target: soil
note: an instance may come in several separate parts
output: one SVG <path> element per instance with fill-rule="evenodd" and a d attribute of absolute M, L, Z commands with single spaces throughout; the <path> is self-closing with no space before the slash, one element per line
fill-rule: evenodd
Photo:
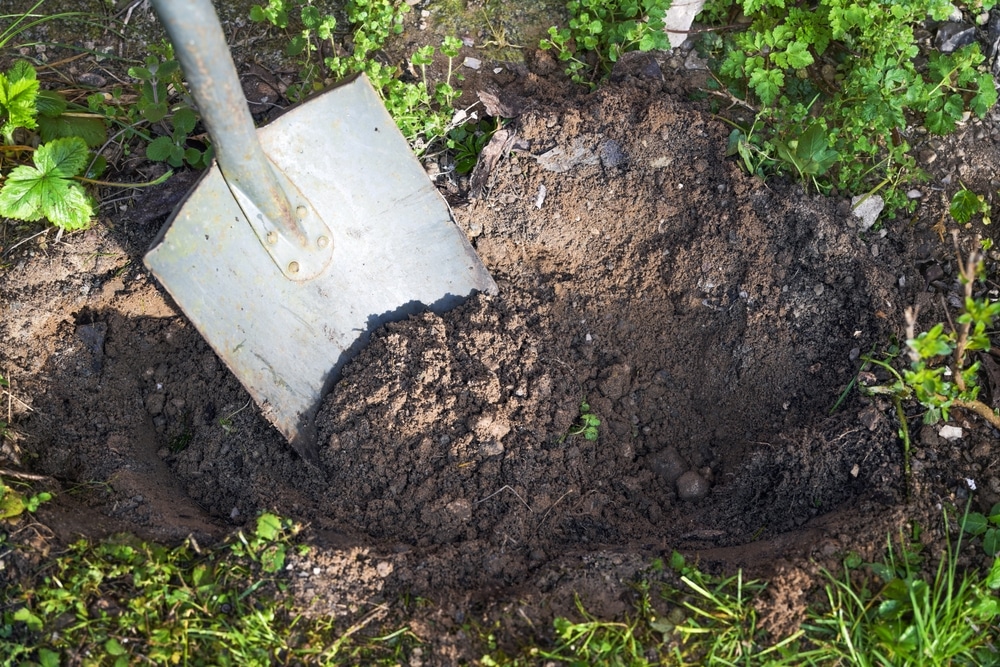
<path fill-rule="evenodd" d="M 890 535 L 917 521 L 932 553 L 944 548 L 941 506 L 963 506 L 974 483 L 973 503 L 987 508 L 1000 497 L 995 431 L 967 413 L 954 416 L 966 432 L 962 441 L 943 440 L 910 409 L 914 441 L 913 478 L 907 485 L 897 423 L 889 405 L 851 393 L 833 409 L 859 369 L 859 356 L 904 338 L 904 309 L 920 304 L 922 325 L 943 318 L 943 303 L 956 294 L 954 249 L 932 230 L 959 175 L 971 187 L 993 191 L 1000 131 L 996 112 L 942 144 L 915 217 L 883 221 L 880 231 L 860 232 L 846 200 L 807 193 L 799 184 L 750 178 L 725 152 L 728 127 L 687 96 L 697 81 L 676 53 L 627 59 L 607 86 L 588 96 L 569 88 L 544 52 L 465 85 L 516 118 L 495 137 L 472 181 L 439 177 L 456 217 L 500 287 L 498 295 L 477 295 L 449 313 L 420 315 L 384 326 L 346 368 L 318 414 L 320 467 L 295 455 L 141 263 L 149 243 L 198 175 L 180 172 L 161 187 L 103 200 L 100 221 L 83 234 L 33 236 L 7 225 L 0 285 L 0 374 L 11 380 L 10 409 L 17 438 L 2 445 L 0 465 L 46 476 L 59 497 L 37 515 L 61 539 L 126 530 L 157 539 L 217 538 L 267 509 L 306 523 L 312 553 L 292 560 L 295 592 L 310 613 L 349 616 L 414 595 L 434 602 L 407 618 L 433 663 L 475 658 L 461 625 L 472 616 L 506 619 L 514 634 L 539 632 L 553 614 L 571 612 L 575 593 L 598 616 L 625 613 L 630 580 L 676 548 L 711 571 L 775 577 L 761 617 L 777 637 L 792 629 L 821 564 L 832 568 L 848 551 L 875 558 Z M 583 403 L 602 421 L 594 441 L 577 434 Z M 959 230 L 968 244 L 980 228 Z"/>

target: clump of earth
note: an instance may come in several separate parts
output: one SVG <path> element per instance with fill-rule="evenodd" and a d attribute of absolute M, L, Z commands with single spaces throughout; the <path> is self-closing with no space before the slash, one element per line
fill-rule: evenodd
<path fill-rule="evenodd" d="M 500 288 L 441 315 L 427 313 L 384 326 L 348 366 L 318 413 L 320 466 L 302 461 L 260 414 L 240 385 L 141 264 L 141 255 L 193 178 L 180 176 L 164 189 L 143 194 L 85 233 L 5 249 L 0 342 L 3 375 L 12 380 L 19 441 L 5 443 L 0 461 L 52 478 L 64 493 L 39 516 L 62 534 L 98 534 L 125 529 L 163 539 L 218 536 L 267 510 L 307 523 L 312 553 L 292 560 L 298 596 L 316 613 L 351 614 L 371 603 L 413 594 L 434 600 L 437 641 L 459 628 L 468 601 L 499 606 L 518 599 L 538 618 L 569 608 L 576 592 L 598 613 L 622 613 L 625 583 L 654 558 L 679 550 L 709 569 L 775 572 L 797 586 L 813 560 L 834 562 L 851 549 L 870 557 L 909 519 L 925 522 L 925 540 L 943 546 L 937 504 L 965 502 L 968 476 L 981 481 L 976 501 L 988 507 L 1000 492 L 991 447 L 993 432 L 959 414 L 966 440 L 944 441 L 933 429 L 915 433 L 914 474 L 908 484 L 890 406 L 845 391 L 859 370 L 860 356 L 902 337 L 905 307 L 921 302 L 928 322 L 955 279 L 949 246 L 928 246 L 926 228 L 904 219 L 885 221 L 887 233 L 861 232 L 846 201 L 808 193 L 797 183 L 761 182 L 724 155 L 729 127 L 685 100 L 648 61 L 594 94 L 561 99 L 558 86 L 527 72 L 489 95 L 518 114 L 493 140 L 467 199 L 453 212 Z M 585 411 L 600 420 L 596 439 L 579 432 Z M 930 263 L 942 268 L 935 287 L 924 276 Z"/>

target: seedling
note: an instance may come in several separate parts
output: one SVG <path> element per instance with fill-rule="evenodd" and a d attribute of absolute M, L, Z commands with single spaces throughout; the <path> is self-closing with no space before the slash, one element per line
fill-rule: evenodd
<path fill-rule="evenodd" d="M 966 514 L 961 523 L 964 533 L 973 536 L 981 536 L 983 549 L 987 555 L 993 557 L 1000 554 L 1000 503 L 995 503 L 987 516 L 977 512 Z"/>
<path fill-rule="evenodd" d="M 230 434 L 234 431 L 233 418 L 248 407 L 252 401 L 248 401 L 244 406 L 223 417 L 218 420 L 220 427 L 224 430 L 226 434 Z"/>
<path fill-rule="evenodd" d="M 41 504 L 52 499 L 52 493 L 42 491 L 36 494 L 27 495 L 16 490 L 0 478 L 0 520 L 16 518 L 25 513 L 35 513 Z"/>
<path fill-rule="evenodd" d="M 484 119 L 480 121 L 472 121 L 455 128 L 448 133 L 447 146 L 454 152 L 455 173 L 462 175 L 470 173 L 474 168 L 482 150 L 499 127 L 498 119 Z"/>
<path fill-rule="evenodd" d="M 991 206 L 984 196 L 966 188 L 963 183 L 963 187 L 953 195 L 949 210 L 952 217 L 960 224 L 965 224 L 969 222 L 977 215 L 981 215 L 983 224 L 988 226 L 991 222 Z"/>
<path fill-rule="evenodd" d="M 600 419 L 591 412 L 590 406 L 586 401 L 582 401 L 580 405 L 580 415 L 577 420 L 567 433 L 567 436 L 575 436 L 582 435 L 586 440 L 593 441 L 597 440 L 599 435 L 598 428 L 601 423 Z"/>

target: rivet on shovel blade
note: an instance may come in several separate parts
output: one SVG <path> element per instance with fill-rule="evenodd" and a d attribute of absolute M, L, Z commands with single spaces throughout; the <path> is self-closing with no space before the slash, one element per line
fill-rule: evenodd
<path fill-rule="evenodd" d="M 274 231 L 268 232 L 266 237 L 268 244 L 272 245 L 276 244 L 278 240 L 278 234 Z"/>
<path fill-rule="evenodd" d="M 288 272 L 292 274 L 298 273 L 300 269 L 299 262 L 293 261 L 288 265 Z"/>
<path fill-rule="evenodd" d="M 329 245 L 330 241 L 329 237 L 325 236 L 320 236 L 317 240 L 317 244 L 320 249 L 325 248 Z"/>

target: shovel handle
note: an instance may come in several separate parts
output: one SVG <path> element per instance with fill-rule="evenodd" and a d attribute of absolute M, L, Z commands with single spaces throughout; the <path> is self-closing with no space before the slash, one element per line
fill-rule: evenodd
<path fill-rule="evenodd" d="M 292 213 L 300 202 L 290 202 L 259 142 L 236 69 L 218 18 L 210 0 L 153 0 L 153 6 L 171 41 L 201 115 L 213 142 L 217 163 L 228 184 L 246 196 L 265 217 L 284 227 L 290 235 L 304 239 Z"/>

